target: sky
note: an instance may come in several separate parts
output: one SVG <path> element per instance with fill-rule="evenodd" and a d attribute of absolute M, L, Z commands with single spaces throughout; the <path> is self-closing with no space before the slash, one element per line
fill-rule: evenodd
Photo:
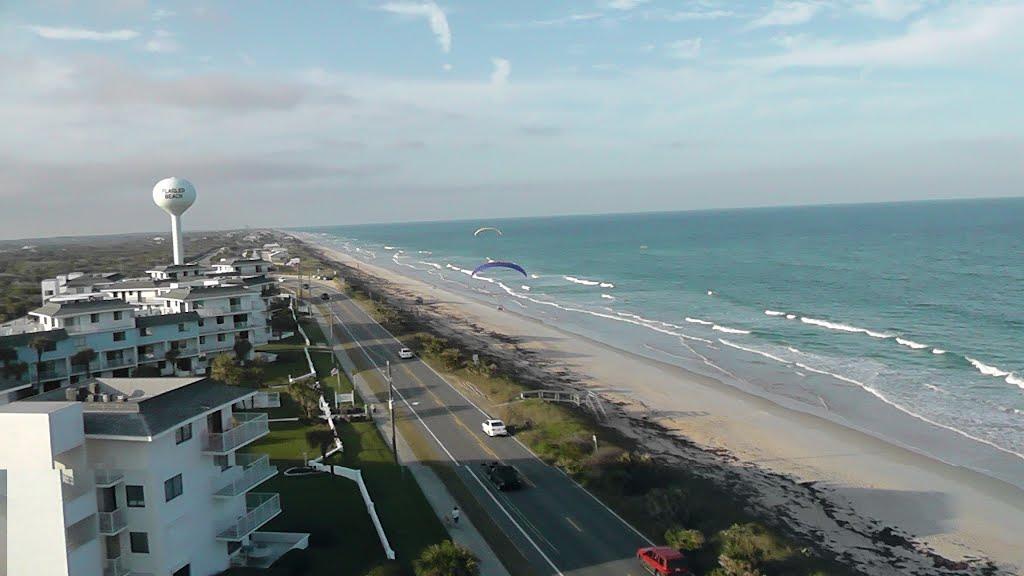
<path fill-rule="evenodd" d="M 182 219 L 186 229 L 313 225 L 828 203 L 1013 196 L 1024 192 L 1024 1 L 861 0 L 727 1 L 714 0 L 425 1 L 265 2 L 35 0 L 0 4 L 0 238 L 144 231 L 166 229 L 168 219 L 151 203 L 151 186 L 168 175 L 188 178 L 198 190 L 198 201 Z"/>

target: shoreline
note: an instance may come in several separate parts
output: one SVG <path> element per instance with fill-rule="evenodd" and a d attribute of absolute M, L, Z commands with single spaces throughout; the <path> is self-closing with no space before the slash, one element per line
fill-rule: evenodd
<path fill-rule="evenodd" d="M 964 467 L 953 465 L 808 412 L 783 406 L 770 399 L 676 365 L 618 348 L 510 310 L 500 311 L 472 299 L 391 270 L 363 262 L 302 235 L 288 233 L 332 258 L 386 282 L 393 292 L 429 295 L 434 319 L 461 336 L 467 326 L 483 344 L 501 348 L 526 370 L 538 370 L 528 359 L 540 359 L 543 371 L 564 376 L 563 384 L 576 384 L 596 391 L 614 406 L 618 421 L 614 425 L 662 458 L 683 462 L 699 461 L 711 468 L 727 460 L 739 464 L 765 510 L 778 508 L 795 530 L 822 542 L 826 548 L 851 554 L 850 562 L 871 573 L 892 573 L 892 554 L 916 569 L 900 573 L 937 573 L 927 565 L 930 550 L 951 559 L 990 558 L 1013 574 L 1024 565 L 1024 551 L 1016 544 L 1024 527 L 1024 492 L 1008 483 Z M 921 543 L 880 550 L 876 538 L 887 525 Z"/>

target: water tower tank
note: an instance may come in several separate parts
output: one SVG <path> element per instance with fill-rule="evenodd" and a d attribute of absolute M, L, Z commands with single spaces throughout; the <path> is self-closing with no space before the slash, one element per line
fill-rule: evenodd
<path fill-rule="evenodd" d="M 183 264 L 183 257 L 184 247 L 181 235 L 181 227 L 180 216 L 196 201 L 196 192 L 194 186 L 186 179 L 175 177 L 170 177 L 159 181 L 153 188 L 152 196 L 156 205 L 171 215 L 174 264 Z"/>

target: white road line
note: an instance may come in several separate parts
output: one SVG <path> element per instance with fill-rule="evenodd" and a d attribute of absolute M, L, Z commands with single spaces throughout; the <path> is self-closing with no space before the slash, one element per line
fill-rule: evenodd
<path fill-rule="evenodd" d="M 401 394 L 398 389 L 394 387 L 395 391 L 422 425 L 451 459 L 458 465 L 465 469 L 477 482 L 498 507 L 549 565 L 558 576 L 565 576 L 508 510 L 487 488 L 469 466 L 462 466 L 449 451 Z M 383 371 L 380 367 L 336 313 L 331 313 L 353 341 L 358 346 L 365 356 L 383 375 Z"/>
<path fill-rule="evenodd" d="M 655 547 L 655 543 L 589 491 L 581 485 L 574 479 L 556 466 L 552 466 L 554 468 L 573 483 L 578 488 L 585 493 L 607 511 L 650 545 Z M 486 417 L 490 417 L 487 413 L 463 394 L 427 363 L 417 359 L 416 361 L 424 365 L 440 379 L 446 383 L 449 387 Z M 361 308 L 353 303 L 353 306 L 371 321 L 376 324 L 396 342 L 403 344 Z M 513 436 L 513 440 L 539 461 L 544 462 L 539 456 L 517 438 Z"/>
<path fill-rule="evenodd" d="M 516 527 L 556 573 L 560 576 L 564 576 L 563 574 L 553 562 L 530 536 L 526 531 L 509 512 L 505 507 L 487 488 L 479 477 L 474 473 L 470 467 L 466 466 L 464 468 L 476 481 L 487 494 L 502 511 L 506 516 Z"/>

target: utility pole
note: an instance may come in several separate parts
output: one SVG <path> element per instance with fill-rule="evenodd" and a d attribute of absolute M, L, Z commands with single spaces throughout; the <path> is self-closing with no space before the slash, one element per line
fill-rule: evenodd
<path fill-rule="evenodd" d="M 386 379 L 388 383 L 388 400 L 391 423 L 392 439 L 394 457 L 396 466 L 400 466 L 398 458 L 395 414 L 394 407 L 394 389 L 390 361 L 389 359 L 386 364 Z"/>

